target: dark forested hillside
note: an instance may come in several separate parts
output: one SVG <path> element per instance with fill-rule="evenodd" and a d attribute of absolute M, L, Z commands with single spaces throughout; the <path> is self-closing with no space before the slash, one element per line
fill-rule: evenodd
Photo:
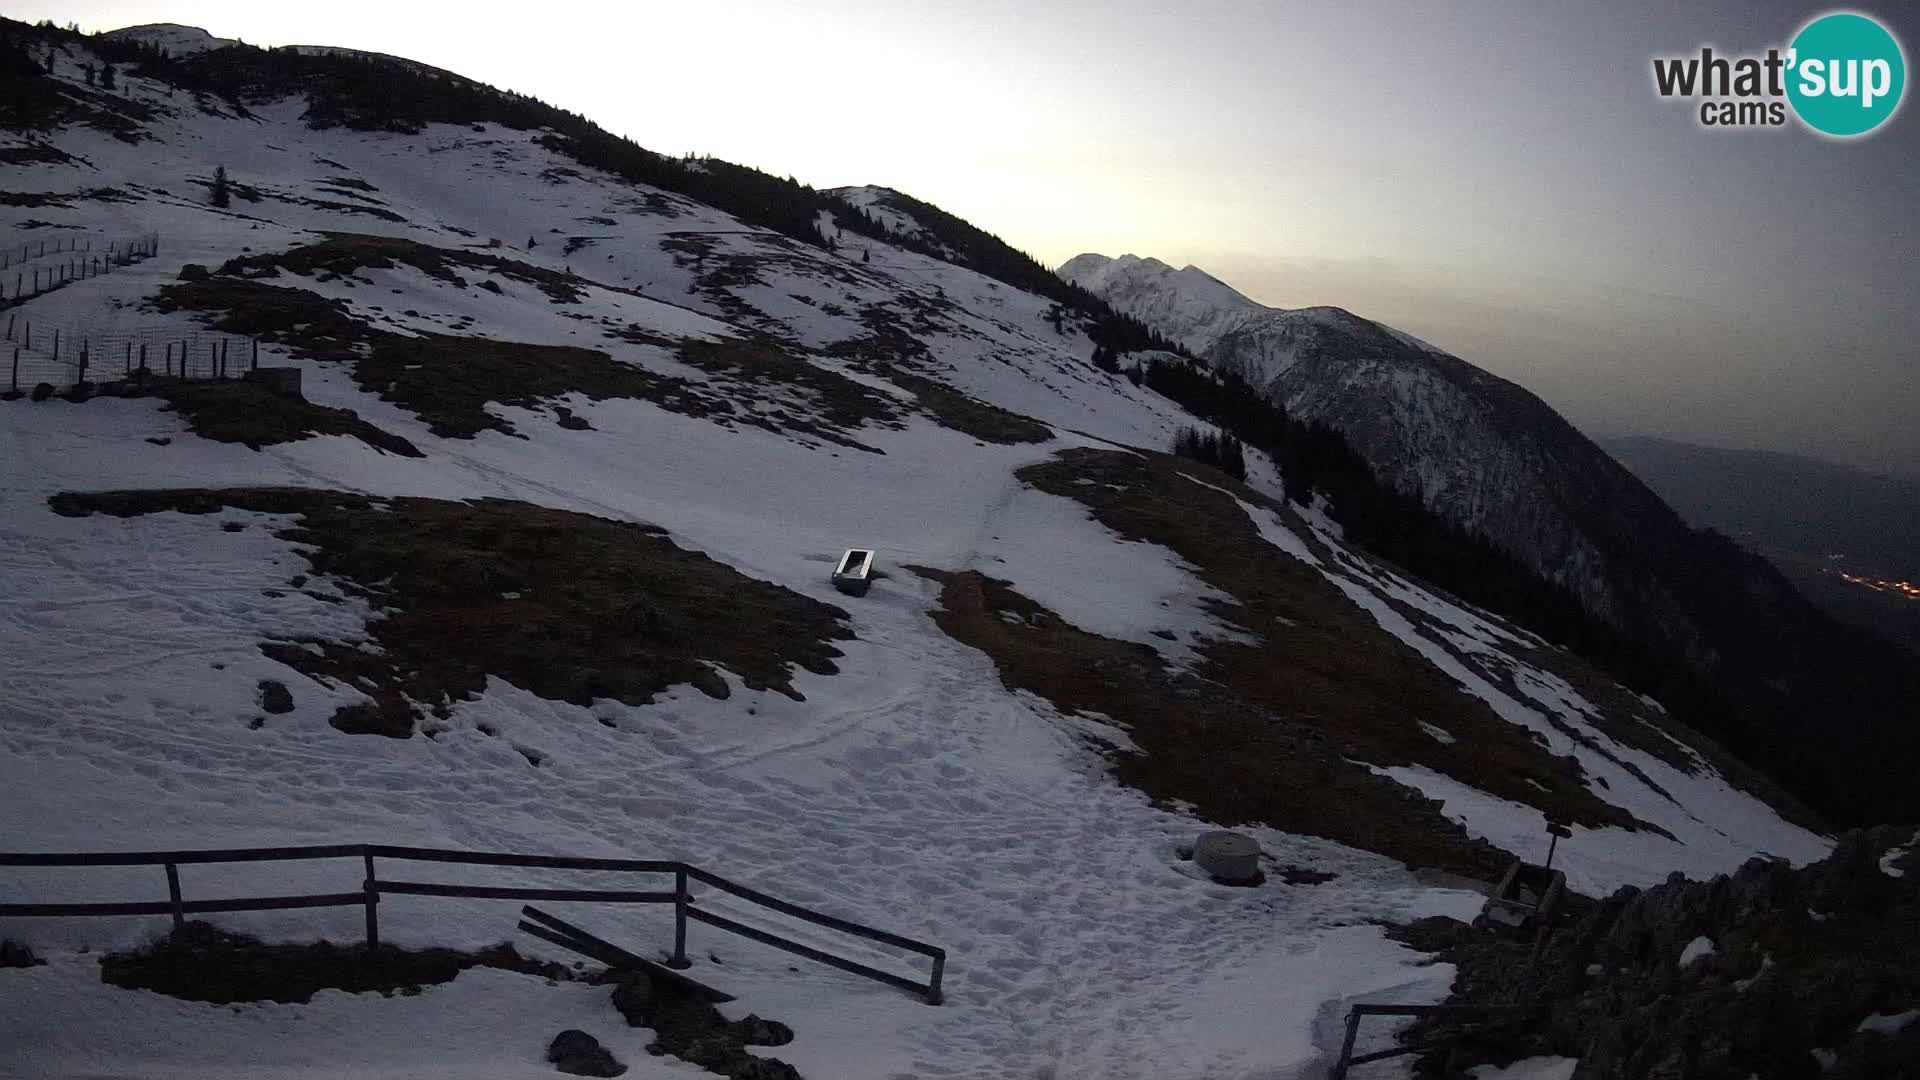
<path fill-rule="evenodd" d="M 1920 788 L 1911 783 L 1911 764 L 1920 760 L 1920 726 L 1900 722 L 1920 699 L 1920 664 L 1882 637 L 1841 623 L 1805 600 L 1771 564 L 1712 529 L 1638 529 L 1610 524 L 1593 532 L 1649 572 L 1643 587 L 1667 591 L 1698 627 L 1698 644 L 1690 650 L 1659 625 L 1615 626 L 1591 613 L 1571 591 L 1545 580 L 1489 540 L 1461 527 L 1383 482 L 1340 432 L 1324 424 L 1299 421 L 1237 377 L 1197 362 L 1148 360 L 1133 367 L 1131 376 L 1274 457 L 1296 499 L 1323 494 L 1349 540 L 1476 604 L 1503 614 L 1597 663 L 1628 686 L 1658 698 L 1690 725 L 1715 737 L 1836 822 L 1858 824 L 1920 818 Z"/>

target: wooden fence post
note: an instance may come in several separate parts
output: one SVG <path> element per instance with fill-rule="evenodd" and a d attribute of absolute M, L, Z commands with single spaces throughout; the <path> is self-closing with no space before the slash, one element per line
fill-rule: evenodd
<path fill-rule="evenodd" d="M 173 923 L 176 932 L 184 929 L 185 921 L 182 896 L 177 867 L 173 862 L 165 863 L 165 868 L 169 889 Z"/>
<path fill-rule="evenodd" d="M 11 391 L 18 392 L 18 377 L 19 357 L 21 349 L 20 345 L 16 344 L 13 351 L 11 385 Z"/>
<path fill-rule="evenodd" d="M 365 917 L 367 948 L 370 954 L 379 946 L 377 905 L 379 901 L 373 857 L 371 852 L 363 852 L 363 857 L 366 875 L 363 887 L 365 895 Z"/>
<path fill-rule="evenodd" d="M 258 339 L 256 338 L 251 340 L 251 370 L 258 370 L 259 363 L 258 348 Z"/>
<path fill-rule="evenodd" d="M 683 866 L 676 869 L 675 890 L 675 942 L 673 956 L 667 963 L 667 967 L 675 969 L 686 969 L 692 965 L 685 954 L 687 921 L 687 911 L 689 898 L 688 875 L 686 870 Z"/>

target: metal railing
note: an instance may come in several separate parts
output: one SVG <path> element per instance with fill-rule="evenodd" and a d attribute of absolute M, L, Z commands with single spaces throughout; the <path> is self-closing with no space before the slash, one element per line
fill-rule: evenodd
<path fill-rule="evenodd" d="M 1455 1017 L 1463 1020 L 1522 1021 L 1545 1011 L 1543 1006 L 1443 1005 L 1357 1004 L 1349 1009 L 1341 1052 L 1328 1074 L 1328 1080 L 1344 1080 L 1352 1066 L 1445 1048 L 1454 1040 L 1444 1039 L 1430 1043 L 1397 1047 L 1355 1056 L 1353 1052 L 1362 1018 L 1371 1016 Z"/>
<path fill-rule="evenodd" d="M 189 915 L 224 912 L 363 906 L 368 948 L 379 944 L 379 903 L 382 895 L 564 901 L 627 904 L 672 904 L 675 909 L 675 941 L 668 967 L 687 968 L 686 925 L 693 920 L 861 976 L 924 996 L 929 1004 L 941 1004 L 946 951 L 933 945 L 801 907 L 683 862 L 468 851 L 384 845 L 353 844 L 292 847 L 125 852 L 45 853 L 0 853 L 0 867 L 163 866 L 169 895 L 165 901 L 0 904 L 0 917 L 61 917 L 169 915 L 178 929 Z M 358 891 L 188 901 L 181 888 L 178 869 L 181 865 L 358 858 L 365 872 Z M 753 904 L 814 925 L 928 957 L 932 961 L 928 978 L 923 982 L 827 952 L 701 908 L 689 885 L 696 881 Z M 380 878 L 375 860 L 673 875 L 672 890 L 591 889 L 453 884 Z"/>

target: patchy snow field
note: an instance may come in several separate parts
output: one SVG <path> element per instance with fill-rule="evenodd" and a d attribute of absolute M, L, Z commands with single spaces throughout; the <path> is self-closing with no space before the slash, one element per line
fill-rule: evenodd
<path fill-rule="evenodd" d="M 299 101 L 257 108 L 257 122 L 203 114 L 144 78 L 122 75 L 135 97 L 177 109 L 131 146 L 89 129 L 60 132 L 57 145 L 89 163 L 10 167 L 10 188 L 69 192 L 111 176 L 128 199 L 0 211 L 0 221 L 78 224 L 99 236 L 159 232 L 159 258 L 28 301 L 23 317 L 91 333 L 196 329 L 194 317 L 138 307 L 181 268 L 311 243 L 322 228 L 382 233 L 509 257 L 605 284 L 557 307 L 527 288 L 479 296 L 406 268 L 365 271 L 372 288 L 283 277 L 408 333 L 447 331 L 606 350 L 619 363 L 692 380 L 704 376 L 658 347 L 604 339 L 580 315 L 695 339 L 777 328 L 800 350 L 859 337 L 863 305 L 932 304 L 924 371 L 969 395 L 1053 426 L 1051 442 L 991 445 L 920 415 L 857 432 L 879 455 L 688 415 L 639 399 L 566 399 L 591 430 L 563 428 L 549 411 L 491 404 L 519 433 L 440 439 L 417 415 L 358 386 L 345 368 L 263 348 L 263 362 L 302 367 L 308 400 L 353 411 L 424 451 L 404 459 L 336 435 L 254 449 L 202 439 L 154 398 L 0 403 L 0 844 L 12 850 L 94 850 L 364 842 L 687 860 L 773 894 L 947 948 L 947 1004 L 939 1006 L 695 925 L 693 973 L 798 1033 L 774 1053 L 810 1077 L 1310 1077 L 1326 1066 L 1347 1002 L 1441 1000 L 1453 973 L 1386 939 L 1376 922 L 1476 913 L 1478 894 L 1426 886 L 1393 860 L 1272 829 L 1253 830 L 1272 859 L 1339 875 L 1325 884 L 1232 889 L 1196 878 L 1174 850 L 1208 825 L 1113 782 L 1081 719 L 1004 689 L 989 659 L 941 634 L 929 617 L 939 590 L 900 565 L 983 570 L 1093 632 L 1149 645 L 1186 665 L 1194 637 L 1233 635 L 1205 606 L 1214 595 L 1168 550 L 1120 539 L 1071 501 L 1021 487 L 1013 471 L 1075 445 L 1162 447 L 1189 418 L 1161 398 L 1090 367 L 1088 340 L 1046 323 L 1047 301 L 957 267 L 846 233 L 837 254 L 806 249 L 675 196 L 615 183 L 500 127 L 433 127 L 420 137 L 306 129 Z M 353 596 L 265 595 L 307 566 L 271 514 L 57 517 L 46 500 L 59 491 L 290 484 L 384 495 L 512 499 L 664 527 L 677 544 L 851 613 L 839 675 L 795 674 L 804 702 L 732 684 L 725 701 L 680 686 L 650 706 L 555 703 L 496 679 L 433 739 L 346 737 L 326 721 L 356 690 L 317 683 L 262 655 L 260 641 L 294 634 L 352 638 L 374 613 Z M 593 1032 L 641 1077 L 703 1075 L 691 1065 L 647 1056 L 601 991 L 481 969 L 410 998 L 324 993 L 308 1005 L 207 1006 L 100 984 L 95 957 L 163 931 L 165 919 L 0 920 L 0 935 L 31 943 L 51 964 L 0 973 L 0 1076 L 549 1076 L 545 1044 L 563 1026 Z M 1608 782 L 1596 791 L 1677 837 L 1589 829 L 1560 849 L 1574 886 L 1587 890 L 1730 869 L 1760 850 L 1807 861 L 1827 848 L 1706 768 L 1689 775 L 1598 733 L 1574 690 L 1500 652 L 1521 639 L 1347 552 L 1332 528 L 1294 524 L 1246 503 L 1264 537 L 1312 565 L 1470 692 Z M 382 907 L 382 935 L 399 944 L 479 945 L 514 937 L 511 902 L 394 898 Z M 1439 799 L 1475 833 L 1523 854 L 1539 846 L 1539 814 L 1432 773 L 1396 768 L 1390 776 Z M 0 872 L 0 902 L 163 898 L 158 869 Z M 303 863 L 186 869 L 188 897 L 358 888 L 354 864 Z M 284 940 L 355 939 L 360 913 L 346 909 L 221 916 L 221 925 Z M 662 910 L 554 905 L 604 935 L 649 954 L 671 941 Z M 776 254 L 726 305 L 672 239 L 695 235 L 731 255 Z M 886 576 L 859 600 L 834 593 L 827 575 L 846 546 L 874 547 Z M 218 163 L 262 198 L 215 212 L 195 182 Z M 609 879 L 444 867 L 425 880 L 560 883 Z M 314 203 L 344 175 L 399 221 Z M 261 679 L 292 686 L 295 710 L 251 728 Z M 714 909 L 818 942 L 831 937 L 715 900 Z M 1518 696 L 1494 687 L 1462 654 L 1520 672 Z M 832 940 L 833 949 L 923 975 L 900 957 Z M 1280 491 L 1269 462 L 1251 461 L 1259 488 Z"/>

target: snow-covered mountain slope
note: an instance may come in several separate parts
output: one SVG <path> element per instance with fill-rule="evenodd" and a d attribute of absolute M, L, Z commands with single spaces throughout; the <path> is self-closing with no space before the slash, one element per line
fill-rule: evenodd
<path fill-rule="evenodd" d="M 1592 618 L 1576 634 L 1619 659 L 1609 661 L 1647 685 L 1688 683 L 1689 713 L 1819 809 L 1847 821 L 1903 820 L 1920 808 L 1907 777 L 1920 752 L 1920 741 L 1904 721 L 1920 679 L 1899 649 L 1842 625 L 1813 607 L 1775 568 L 1717 535 L 1692 529 L 1639 480 L 1528 390 L 1402 332 L 1337 308 L 1271 309 L 1253 303 L 1196 268 L 1177 270 L 1155 260 L 1087 254 L 1068 261 L 1060 273 L 1241 379 L 1296 418 L 1332 425 L 1383 481 L 1420 501 L 1430 512 L 1501 548 L 1540 580 L 1572 592 Z"/>
<path fill-rule="evenodd" d="M 1349 549 L 1321 512 L 1285 501 L 1282 479 L 1256 453 L 1247 485 L 1157 452 L 1191 419 L 1168 400 L 1090 366 L 1091 341 L 1046 298 L 821 220 L 827 249 L 572 160 L 541 132 L 476 118 L 406 134 L 311 127 L 302 97 L 218 101 L 130 69 L 110 105 L 82 82 L 85 42 L 50 37 L 55 92 L 128 121 L 9 134 L 8 238 L 159 236 L 159 254 L 12 305 L 9 316 L 92 346 L 96 382 L 133 351 L 209 330 L 259 341 L 261 365 L 299 370 L 304 402 L 243 382 L 0 401 L 0 820 L 12 851 L 372 842 L 685 859 L 794 901 L 937 943 L 950 951 L 943 1008 L 696 926 L 693 973 L 798 1032 L 777 1054 L 809 1077 L 1310 1075 L 1325 1064 L 1345 1001 L 1440 999 L 1452 973 L 1386 938 L 1378 923 L 1476 911 L 1481 897 L 1410 866 L 1483 874 L 1538 848 L 1543 809 L 1576 822 L 1559 862 L 1582 891 L 1727 870 L 1762 851 L 1803 863 L 1830 846 L 1738 763 L 1568 655 Z M 539 1054 L 557 1026 L 592 1027 L 642 1076 L 690 1076 L 691 1066 L 645 1055 L 602 995 L 491 971 L 405 999 L 323 993 L 309 1005 L 217 1008 L 102 985 L 94 953 L 153 935 L 166 920 L 0 920 L 0 931 L 51 956 L 47 967 L 0 972 L 0 1070 L 32 1075 L 551 1075 Z M 513 936 L 512 904 L 450 899 L 383 904 L 381 934 L 400 944 L 479 944 Z M 358 867 L 289 863 L 185 870 L 191 895 L 357 889 Z M 139 871 L 0 871 L 0 901 L 149 897 L 157 886 Z M 1246 828 L 1266 849 L 1269 882 L 1243 890 L 1206 880 L 1176 850 L 1212 823 Z M 275 939 L 357 938 L 358 911 L 221 915 L 219 922 Z M 583 906 L 583 922 L 646 953 L 671 936 L 659 909 Z M 841 549 L 875 547 L 885 574 L 863 598 L 841 596 L 827 579 Z M 770 917 L 707 895 L 701 903 L 756 924 Z M 230 205 L 210 206 L 215 169 L 227 171 Z M 528 880 L 452 869 L 435 880 Z"/>
<path fill-rule="evenodd" d="M 1156 259 L 1125 255 L 1115 259 L 1091 253 L 1074 257 L 1060 267 L 1057 273 L 1157 328 L 1162 334 L 1200 356 L 1227 334 L 1271 312 L 1192 264 L 1178 271 Z"/>
<path fill-rule="evenodd" d="M 926 239 L 933 243 L 926 230 L 908 213 L 898 209 L 898 193 L 888 188 L 871 185 L 831 188 L 828 193 L 867 215 L 883 228 L 896 236 Z"/>
<path fill-rule="evenodd" d="M 1336 308 L 1274 309 L 1257 304 L 1194 266 L 1176 270 L 1156 259 L 1082 254 L 1062 265 L 1060 273 L 1241 378 L 1298 416 L 1332 423 L 1392 483 L 1455 522 L 1491 537 L 1547 579 L 1571 588 L 1603 616 L 1618 617 L 1621 589 L 1642 587 L 1609 563 L 1600 543 L 1587 534 L 1577 502 L 1599 501 L 1636 516 L 1655 516 L 1666 509 L 1638 483 L 1531 394 L 1400 332 Z"/>

